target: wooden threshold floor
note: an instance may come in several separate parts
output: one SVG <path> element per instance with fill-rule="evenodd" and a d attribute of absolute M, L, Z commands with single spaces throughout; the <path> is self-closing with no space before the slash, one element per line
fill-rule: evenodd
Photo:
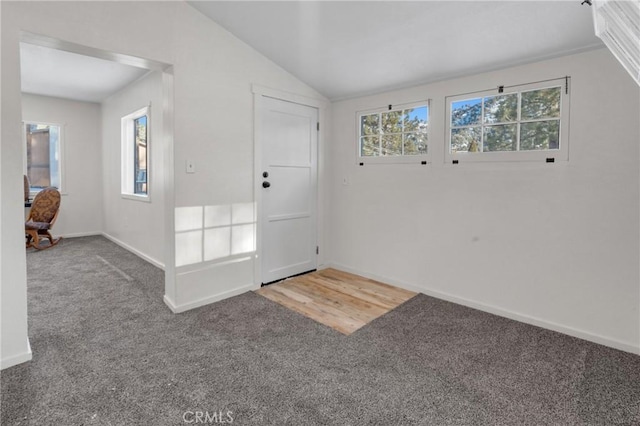
<path fill-rule="evenodd" d="M 288 308 L 347 335 L 352 333 L 380 316 L 388 312 L 413 297 L 416 293 L 402 289 L 356 275 L 332 269 L 325 269 L 319 271 L 292 278 L 260 288 L 256 293 L 280 304 Z"/>

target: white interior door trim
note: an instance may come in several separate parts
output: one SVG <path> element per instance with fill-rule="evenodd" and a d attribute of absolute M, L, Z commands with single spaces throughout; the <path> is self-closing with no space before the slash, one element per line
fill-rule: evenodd
<path fill-rule="evenodd" d="M 325 98 L 320 97 L 318 98 L 310 97 L 276 89 L 270 88 L 256 84 L 252 84 L 251 90 L 254 95 L 258 95 L 268 97 L 316 108 L 320 110 L 326 109 L 330 102 Z"/>
<path fill-rule="evenodd" d="M 314 98 L 270 88 L 256 84 L 252 84 L 251 90 L 254 95 L 254 190 L 253 194 L 256 205 L 255 215 L 256 221 L 256 252 L 254 260 L 254 288 L 260 288 L 262 281 L 261 255 L 262 251 L 262 227 L 259 219 L 262 213 L 262 192 L 258 190 L 262 182 L 262 124 L 262 110 L 264 97 L 272 98 L 316 108 L 318 109 L 318 119 L 321 127 L 318 134 L 317 177 L 317 191 L 316 208 L 317 220 L 316 224 L 317 242 L 320 247 L 320 253 L 317 259 L 318 270 L 324 263 L 324 223 L 323 219 L 324 193 L 323 176 L 324 152 L 327 115 L 327 110 L 330 103 L 326 98 Z"/>

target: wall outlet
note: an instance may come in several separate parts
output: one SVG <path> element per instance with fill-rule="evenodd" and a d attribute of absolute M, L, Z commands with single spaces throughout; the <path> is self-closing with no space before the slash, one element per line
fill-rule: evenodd
<path fill-rule="evenodd" d="M 186 163 L 186 173 L 195 173 L 195 163 L 191 160 L 187 160 Z"/>

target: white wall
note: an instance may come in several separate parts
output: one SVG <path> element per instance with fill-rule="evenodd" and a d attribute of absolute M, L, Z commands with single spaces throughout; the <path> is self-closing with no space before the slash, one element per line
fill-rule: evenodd
<path fill-rule="evenodd" d="M 173 65 L 174 120 L 166 124 L 173 127 L 174 149 L 165 151 L 175 157 L 175 169 L 166 172 L 175 174 L 175 200 L 169 199 L 168 204 L 177 207 L 196 207 L 254 202 L 253 163 L 253 108 L 251 87 L 253 83 L 313 98 L 322 98 L 319 94 L 262 56 L 183 2 L 0 2 L 2 17 L 2 179 L 2 242 L 3 266 L 2 303 L 14 308 L 2 311 L 3 328 L 7 320 L 17 327 L 2 335 L 3 359 L 26 344 L 26 293 L 25 263 L 21 228 L 23 212 L 20 202 L 21 197 L 22 161 L 20 122 L 19 34 L 22 30 L 103 50 L 131 55 Z M 246 290 L 254 284 L 253 265 L 255 255 L 251 254 L 248 259 L 218 264 L 194 264 L 180 269 L 166 268 L 166 302 L 178 311 Z M 19 269 L 6 274 L 15 287 L 6 287 L 5 260 Z M 187 158 L 196 161 L 196 173 L 187 175 L 184 166 Z M 167 209 L 164 216 L 173 224 L 173 210 Z M 196 242 L 176 249 L 189 250 L 201 244 Z M 173 235 L 166 235 L 167 244 L 173 243 Z M 144 31 L 140 26 L 140 17 L 144 17 Z M 164 257 L 164 261 L 171 264 L 174 260 Z M 11 229 L 5 237 L 5 226 Z"/>
<path fill-rule="evenodd" d="M 323 97 L 278 67 L 201 14 L 188 7 L 184 11 L 184 19 L 176 20 L 175 58 L 175 204 L 177 208 L 189 207 L 224 206 L 254 202 L 254 180 L 253 97 L 250 85 L 255 84 L 313 98 Z M 183 310 L 252 289 L 255 281 L 253 272 L 255 256 L 252 252 L 249 257 L 232 257 L 215 262 L 201 262 L 177 268 L 176 281 L 176 298 L 170 302 L 175 310 Z M 197 244 L 176 244 L 176 251 L 201 250 Z M 185 174 L 185 163 L 188 159 L 195 161 L 196 174 Z M 197 238 L 197 229 L 193 235 Z"/>
<path fill-rule="evenodd" d="M 330 154 L 330 259 L 334 265 L 423 292 L 637 353 L 640 347 L 639 294 L 639 194 L 640 90 L 606 49 L 599 50 L 499 71 L 335 103 L 332 108 L 334 126 Z M 444 164 L 445 96 L 566 76 L 571 76 L 570 158 L 569 163 L 543 164 Z M 432 98 L 429 134 L 433 165 L 356 165 L 356 111 L 398 103 Z M 351 183 L 342 185 L 343 177 Z"/>
<path fill-rule="evenodd" d="M 165 189 L 162 108 L 162 72 L 153 72 L 106 99 L 102 104 L 102 165 L 104 172 L 102 177 L 104 214 L 103 231 L 107 236 L 149 260 L 158 266 L 164 267 L 164 195 Z M 134 112 L 150 104 L 149 177 L 149 198 L 144 201 L 123 198 L 121 194 L 121 118 Z"/>
<path fill-rule="evenodd" d="M 53 230 L 54 235 L 68 237 L 98 234 L 102 231 L 102 168 L 100 150 L 101 132 L 100 105 L 95 103 L 82 102 L 29 94 L 22 94 L 22 121 L 53 123 L 62 125 L 63 161 L 63 194 L 59 216 Z"/>
<path fill-rule="evenodd" d="M 28 340 L 27 329 L 26 262 L 24 243 L 24 217 L 22 180 L 23 172 L 23 157 L 21 129 L 21 119 L 20 73 L 18 57 L 19 51 L 19 35 L 15 32 L 4 34 L 0 38 L 1 71 L 0 76 L 1 132 L 0 179 L 1 202 L 0 211 L 0 339 L 0 368 L 5 368 L 31 359 L 31 351 Z M 0 4 L 0 17 L 3 30 L 11 21 L 13 17 L 4 12 L 4 5 Z"/>

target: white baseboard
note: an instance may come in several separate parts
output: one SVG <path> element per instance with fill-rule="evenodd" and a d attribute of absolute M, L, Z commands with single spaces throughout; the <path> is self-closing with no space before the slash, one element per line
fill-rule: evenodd
<path fill-rule="evenodd" d="M 64 234 L 60 235 L 60 237 L 65 238 L 74 238 L 92 236 L 99 236 L 104 234 L 100 231 L 97 231 L 93 232 L 88 232 L 74 233 Z M 55 233 L 54 236 L 55 238 Z"/>
<path fill-rule="evenodd" d="M 27 352 L 23 353 L 4 358 L 0 362 L 0 371 L 10 367 L 32 360 L 32 353 L 29 340 L 27 338 Z"/>
<path fill-rule="evenodd" d="M 178 313 L 178 308 L 177 308 L 175 303 L 165 294 L 163 298 L 164 303 L 166 304 L 173 313 Z"/>
<path fill-rule="evenodd" d="M 206 305 L 225 299 L 256 289 L 254 284 L 249 284 L 238 288 L 220 293 L 177 306 L 166 294 L 163 299 L 166 305 L 170 308 L 173 313 L 180 313 Z"/>
<path fill-rule="evenodd" d="M 165 267 L 164 263 L 161 262 L 145 254 L 131 246 L 112 236 L 102 231 L 101 235 L 118 245 L 157 267 L 164 271 Z"/>
<path fill-rule="evenodd" d="M 468 299 L 447 293 L 411 284 L 391 278 L 369 273 L 337 263 L 329 263 L 323 266 L 326 268 L 332 268 L 355 274 L 378 281 L 390 284 L 400 288 L 416 292 L 422 293 L 429 296 L 472 308 L 517 321 L 533 325 L 592 342 L 624 351 L 636 354 L 640 354 L 640 347 L 630 343 L 592 333 L 572 327 L 559 324 L 539 318 L 520 313 Z"/>

